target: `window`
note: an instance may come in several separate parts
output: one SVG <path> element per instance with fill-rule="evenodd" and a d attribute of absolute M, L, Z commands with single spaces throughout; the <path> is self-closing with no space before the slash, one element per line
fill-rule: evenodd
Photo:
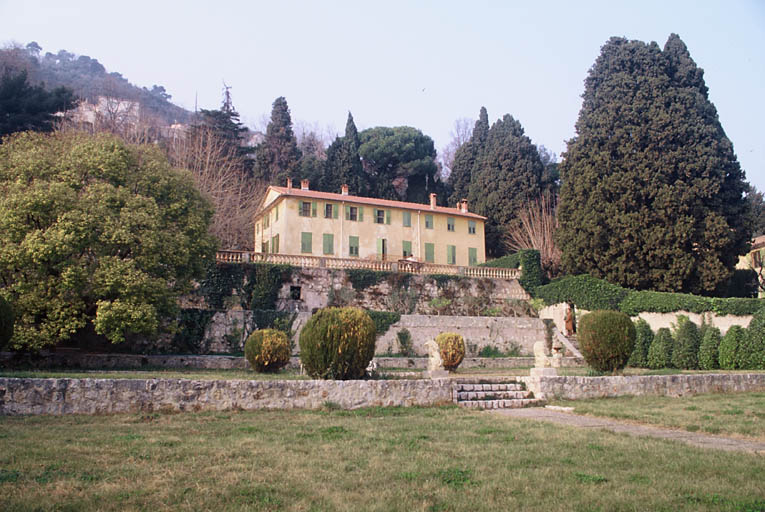
<path fill-rule="evenodd" d="M 759 250 L 757 251 L 752 253 L 753 267 L 758 268 L 762 267 L 762 255 L 760 251 Z"/>
<path fill-rule="evenodd" d="M 308 232 L 301 232 L 301 253 L 312 253 L 312 233 Z"/>
<path fill-rule="evenodd" d="M 274 222 L 278 221 L 279 217 L 279 210 L 277 205 L 274 209 L 274 216 L 275 214 Z"/>
<path fill-rule="evenodd" d="M 300 286 L 290 286 L 290 298 L 293 300 L 300 300 L 301 298 L 301 291 L 302 291 Z"/>
<path fill-rule="evenodd" d="M 352 221 L 359 221 L 359 222 L 363 221 L 363 207 L 345 206 L 345 219 Z"/>
<path fill-rule="evenodd" d="M 334 254 L 334 234 L 323 234 L 323 254 L 330 255 Z"/>
<path fill-rule="evenodd" d="M 358 236 L 349 236 L 349 256 L 354 257 L 359 257 L 359 240 Z"/>
<path fill-rule="evenodd" d="M 333 218 L 337 218 L 337 209 L 334 205 L 330 203 L 326 203 L 325 205 L 324 212 L 324 218 L 329 219 Z"/>
<path fill-rule="evenodd" d="M 433 229 L 434 223 L 433 215 L 428 213 L 425 217 L 425 225 L 426 229 Z"/>
<path fill-rule="evenodd" d="M 456 246 L 452 245 L 447 245 L 447 264 L 454 265 L 456 264 Z"/>
<path fill-rule="evenodd" d="M 269 227 L 270 223 L 270 212 L 269 212 L 265 214 L 263 221 L 263 226 L 264 230 Z"/>
<path fill-rule="evenodd" d="M 260 230 L 260 224 L 258 223 L 256 223 L 256 235 L 259 234 Z"/>
<path fill-rule="evenodd" d="M 268 248 L 269 245 L 268 241 L 264 241 L 263 243 L 262 241 L 261 252 L 265 254 L 269 253 Z"/>
<path fill-rule="evenodd" d="M 406 258 L 412 255 L 412 246 L 411 241 L 402 241 L 403 257 Z"/>
<path fill-rule="evenodd" d="M 434 263 L 434 244 L 432 243 L 425 243 L 425 258 L 426 262 L 433 263 Z"/>
<path fill-rule="evenodd" d="M 277 254 L 279 253 L 279 236 L 278 234 L 274 236 L 273 236 L 271 240 L 271 252 Z"/>
<path fill-rule="evenodd" d="M 469 266 L 473 266 L 477 265 L 477 249 L 475 248 L 469 248 L 468 250 L 469 262 Z"/>
<path fill-rule="evenodd" d="M 451 217 L 448 217 L 447 220 L 447 230 L 453 232 L 455 231 L 455 219 Z"/>
<path fill-rule="evenodd" d="M 302 201 L 300 207 L 299 215 L 305 217 L 310 217 L 311 215 L 311 202 L 306 201 Z"/>
<path fill-rule="evenodd" d="M 377 259 L 383 261 L 387 259 L 387 255 L 388 251 L 387 246 L 387 239 L 377 239 Z"/>
<path fill-rule="evenodd" d="M 376 209 L 375 212 L 375 223 L 380 224 L 384 224 L 385 222 L 385 210 L 380 209 Z"/>
<path fill-rule="evenodd" d="M 468 223 L 468 233 L 471 234 L 475 234 L 476 232 L 476 222 L 472 220 L 469 220 Z"/>
<path fill-rule="evenodd" d="M 402 211 L 403 217 L 403 226 L 406 227 L 411 227 L 411 212 L 405 211 L 403 213 Z"/>

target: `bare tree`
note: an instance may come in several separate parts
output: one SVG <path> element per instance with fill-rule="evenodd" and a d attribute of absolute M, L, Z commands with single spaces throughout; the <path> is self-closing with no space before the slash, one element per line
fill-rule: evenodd
<path fill-rule="evenodd" d="M 457 150 L 460 146 L 469 141 L 472 135 L 474 120 L 467 118 L 458 118 L 454 123 L 452 131 L 450 132 L 451 140 L 441 151 L 441 156 L 440 158 L 442 166 L 450 171 L 453 164 L 454 157 Z"/>
<path fill-rule="evenodd" d="M 557 215 L 557 198 L 548 191 L 534 201 L 528 203 L 518 213 L 518 222 L 504 234 L 504 244 L 511 251 L 517 251 L 521 249 L 535 249 L 539 251 L 542 265 L 549 277 L 554 277 L 559 274 L 561 253 L 556 243 L 554 236 L 558 226 Z"/>

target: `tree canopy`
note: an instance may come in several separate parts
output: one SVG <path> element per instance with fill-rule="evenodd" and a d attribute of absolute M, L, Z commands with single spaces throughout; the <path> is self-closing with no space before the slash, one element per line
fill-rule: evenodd
<path fill-rule="evenodd" d="M 41 85 L 33 86 L 28 83 L 26 71 L 22 71 L 17 74 L 6 72 L 0 78 L 0 137 L 13 133 L 26 130 L 43 131 L 49 131 L 53 129 L 54 114 L 72 109 L 75 105 L 76 99 L 71 90 L 61 87 L 48 91 Z"/>
<path fill-rule="evenodd" d="M 287 177 L 297 178 L 299 174 L 299 166 L 301 155 L 293 130 L 291 117 L 285 97 L 279 97 L 273 103 L 271 117 L 267 129 L 264 142 L 256 148 L 256 177 L 272 185 L 284 186 Z"/>
<path fill-rule="evenodd" d="M 344 137 L 338 137 L 327 149 L 326 169 L 321 184 L 321 189 L 328 192 L 339 193 L 342 185 L 348 185 L 350 194 L 364 196 L 369 196 L 370 192 L 369 177 L 363 168 L 359 154 L 360 138 L 351 113 L 349 111 Z"/>
<path fill-rule="evenodd" d="M 558 237 L 564 268 L 570 273 L 587 273 L 630 288 L 710 294 L 726 282 L 739 256 L 747 249 L 751 234 L 751 216 L 743 194 L 749 189 L 730 142 L 720 124 L 714 105 L 710 102 L 702 71 L 697 67 L 679 36 L 672 34 L 662 51 L 657 44 L 612 37 L 603 47 L 586 80 L 582 106 L 576 126 L 576 135 L 569 143 L 562 166 Z"/>
<path fill-rule="evenodd" d="M 155 145 L 131 146 L 112 136 L 55 133 L 50 135 L 27 132 L 8 137 L 0 148 L 0 294 L 12 303 L 16 316 L 15 332 L 11 341 L 11 348 L 36 350 L 68 339 L 79 333 L 94 332 L 118 343 L 132 334 L 150 335 L 172 325 L 178 296 L 190 290 L 191 279 L 201 277 L 214 258 L 215 242 L 208 233 L 212 207 L 197 191 L 188 172 L 172 169 Z"/>
<path fill-rule="evenodd" d="M 487 111 L 485 107 L 481 107 L 479 114 L 479 118 L 476 122 L 470 140 L 460 146 L 456 150 L 449 179 L 449 184 L 452 188 L 452 192 L 448 201 L 448 205 L 456 205 L 458 201 L 468 198 L 471 180 L 479 157 L 482 153 L 485 147 L 489 129 L 489 124 Z"/>

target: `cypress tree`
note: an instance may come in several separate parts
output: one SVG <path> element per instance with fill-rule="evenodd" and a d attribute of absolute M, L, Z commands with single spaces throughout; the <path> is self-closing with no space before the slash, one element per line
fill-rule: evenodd
<path fill-rule="evenodd" d="M 485 147 L 489 129 L 488 115 L 485 107 L 481 107 L 478 120 L 476 122 L 470 140 L 458 148 L 455 153 L 454 160 L 449 178 L 449 185 L 453 191 L 448 200 L 449 206 L 456 205 L 458 201 L 468 198 L 470 184 L 472 175 L 476 170 L 476 164 Z"/>
<path fill-rule="evenodd" d="M 701 337 L 699 331 L 698 326 L 685 316 L 679 314 L 677 325 L 674 332 L 674 344 L 672 354 L 672 363 L 675 368 L 682 369 L 698 369 L 698 354 L 701 342 Z"/>
<path fill-rule="evenodd" d="M 743 194 L 748 186 L 733 149 L 720 124 L 703 79 L 703 71 L 697 67 L 678 35 L 671 35 L 663 51 L 655 44 L 612 37 L 604 46 L 586 80 L 582 106 L 576 126 L 576 136 L 569 143 L 561 171 L 558 238 L 564 269 L 572 273 L 586 273 L 629 288 L 711 294 L 726 282 L 736 262 L 748 246 L 752 225 Z"/>
<path fill-rule="evenodd" d="M 654 336 L 649 324 L 644 319 L 639 319 L 635 322 L 636 334 L 636 340 L 634 349 L 627 364 L 631 367 L 644 368 L 648 366 L 647 357 L 648 359 L 648 352 L 652 343 Z"/>
<path fill-rule="evenodd" d="M 287 177 L 297 177 L 299 172 L 299 163 L 301 155 L 292 127 L 290 112 L 285 97 L 279 97 L 273 102 L 271 118 L 267 128 L 265 139 L 256 149 L 256 176 L 268 183 L 280 186 L 284 186 Z"/>
<path fill-rule="evenodd" d="M 718 359 L 719 365 L 721 369 L 737 369 L 738 367 L 740 346 L 743 339 L 747 334 L 746 330 L 740 326 L 736 325 L 730 327 L 719 344 Z"/>
<path fill-rule="evenodd" d="M 486 228 L 486 251 L 493 256 L 501 256 L 505 251 L 502 240 L 505 231 L 513 222 L 517 222 L 516 212 L 527 204 L 529 200 L 536 198 L 540 195 L 543 167 L 536 147 L 525 134 L 521 124 L 507 113 L 502 119 L 493 124 L 488 133 L 485 147 L 476 163 L 470 185 L 468 197 L 472 210 L 487 217 Z"/>
<path fill-rule="evenodd" d="M 648 351 L 647 360 L 648 367 L 652 369 L 659 369 L 671 367 L 672 363 L 672 349 L 673 341 L 671 331 L 667 328 L 659 328 L 655 335 Z"/>
<path fill-rule="evenodd" d="M 347 184 L 351 195 L 368 196 L 370 192 L 369 178 L 363 168 L 359 153 L 360 142 L 358 132 L 352 115 L 349 111 L 344 137 L 339 137 L 331 144 L 327 150 L 326 170 L 320 186 L 323 191 L 339 193 L 342 185 Z"/>
<path fill-rule="evenodd" d="M 719 356 L 719 348 L 722 338 L 719 328 L 709 326 L 706 329 L 702 336 L 702 342 L 699 351 L 698 359 L 700 369 L 705 370 L 719 369 L 718 354 Z"/>

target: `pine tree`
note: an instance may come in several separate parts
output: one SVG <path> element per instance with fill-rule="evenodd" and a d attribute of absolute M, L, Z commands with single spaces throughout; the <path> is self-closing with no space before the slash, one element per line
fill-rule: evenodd
<path fill-rule="evenodd" d="M 265 139 L 256 149 L 256 176 L 269 184 L 284 186 L 288 177 L 297 177 L 299 170 L 299 163 L 301 155 L 292 127 L 292 123 L 288 106 L 285 97 L 279 97 L 273 102 L 271 118 L 267 128 Z"/>
<path fill-rule="evenodd" d="M 630 288 L 711 294 L 727 280 L 736 262 L 747 246 L 751 233 L 751 221 L 743 195 L 748 186 L 730 143 L 719 122 L 714 105 L 709 101 L 702 70 L 696 66 L 678 35 L 671 35 L 663 51 L 656 45 L 614 37 L 604 45 L 586 80 L 582 106 L 576 126 L 577 136 L 570 141 L 561 169 L 561 188 L 558 237 L 564 269 L 572 273 L 587 273 Z"/>
<path fill-rule="evenodd" d="M 358 132 L 352 115 L 349 111 L 344 137 L 338 137 L 327 149 L 326 169 L 321 184 L 321 190 L 329 192 L 339 193 L 343 185 L 348 185 L 350 195 L 368 196 L 370 192 L 369 178 L 363 169 L 359 153 L 360 142 Z"/>
<path fill-rule="evenodd" d="M 481 107 L 478 120 L 476 122 L 470 140 L 461 146 L 456 150 L 449 180 L 449 186 L 453 189 L 448 201 L 449 206 L 456 205 L 460 200 L 468 198 L 470 184 L 472 175 L 476 170 L 476 164 L 484 149 L 488 135 L 489 129 L 488 115 L 485 107 Z"/>
<path fill-rule="evenodd" d="M 487 217 L 486 228 L 486 251 L 493 256 L 501 256 L 505 251 L 502 240 L 505 230 L 517 221 L 516 213 L 531 200 L 539 197 L 541 190 L 541 179 L 543 167 L 536 147 L 526 135 L 520 123 L 508 114 L 493 124 L 488 133 L 485 147 L 478 160 L 473 172 L 468 195 L 469 203 L 475 212 Z"/>

